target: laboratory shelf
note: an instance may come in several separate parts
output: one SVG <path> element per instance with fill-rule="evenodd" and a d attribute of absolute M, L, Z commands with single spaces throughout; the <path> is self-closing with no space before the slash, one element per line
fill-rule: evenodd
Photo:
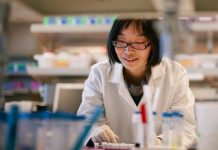
<path fill-rule="evenodd" d="M 31 67 L 27 67 L 27 74 L 34 76 L 88 76 L 89 72 L 90 72 L 90 68 L 43 68 Z"/>
<path fill-rule="evenodd" d="M 25 72 L 15 72 L 11 73 L 7 72 L 6 75 L 9 76 L 27 76 L 29 75 Z"/>
<path fill-rule="evenodd" d="M 4 95 L 9 95 L 20 94 L 24 94 L 28 93 L 28 89 L 22 89 L 18 90 L 6 90 L 2 93 L 4 93 Z"/>
<path fill-rule="evenodd" d="M 197 74 L 205 76 L 218 76 L 218 68 L 200 68 L 198 69 L 187 69 L 188 74 Z"/>
<path fill-rule="evenodd" d="M 33 33 L 70 33 L 102 33 L 108 33 L 111 27 L 111 25 L 83 25 L 79 26 L 67 25 L 52 25 L 36 24 L 32 24 L 30 28 L 30 31 Z"/>
<path fill-rule="evenodd" d="M 200 81 L 204 80 L 205 77 L 204 74 L 200 73 L 188 73 L 188 77 L 190 81 Z"/>
<path fill-rule="evenodd" d="M 190 27 L 193 31 L 199 32 L 206 31 L 204 32 L 214 31 L 218 31 L 218 29 L 217 22 L 214 22 L 210 21 L 212 22 L 207 22 L 201 23 L 203 22 L 198 22 L 192 23 Z"/>
<path fill-rule="evenodd" d="M 209 77 L 207 76 L 214 77 L 218 77 L 218 68 L 210 68 L 204 69 L 198 68 L 200 69 L 187 69 L 188 76 L 190 81 L 201 81 L 205 79 L 205 77 Z"/>

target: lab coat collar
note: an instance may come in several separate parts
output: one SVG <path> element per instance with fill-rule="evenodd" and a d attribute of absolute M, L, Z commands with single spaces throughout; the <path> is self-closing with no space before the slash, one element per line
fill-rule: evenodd
<path fill-rule="evenodd" d="M 125 84 L 125 82 L 123 76 L 123 65 L 118 63 L 115 63 L 114 65 L 109 72 L 110 72 L 109 76 L 109 80 L 108 80 L 110 83 L 114 83 L 118 85 L 119 87 L 119 91 L 118 91 L 119 93 L 128 104 L 135 110 L 137 110 L 137 107 L 132 98 Z"/>
<path fill-rule="evenodd" d="M 162 61 L 161 63 L 153 67 L 152 70 L 151 80 L 157 79 L 161 77 L 162 76 L 164 76 L 165 72 Z"/>
<path fill-rule="evenodd" d="M 119 63 L 115 63 L 113 67 L 112 65 L 111 71 L 109 75 L 109 80 L 108 81 L 112 83 L 120 83 L 121 80 L 122 82 L 123 76 L 123 65 Z"/>
<path fill-rule="evenodd" d="M 110 69 L 112 69 L 109 76 L 109 80 L 108 81 L 112 83 L 121 83 L 119 82 L 123 80 L 123 65 L 119 63 L 115 63 L 113 67 Z M 154 80 L 159 78 L 165 74 L 165 70 L 162 68 L 164 68 L 162 63 L 161 63 L 157 65 L 152 68 L 151 80 Z"/>

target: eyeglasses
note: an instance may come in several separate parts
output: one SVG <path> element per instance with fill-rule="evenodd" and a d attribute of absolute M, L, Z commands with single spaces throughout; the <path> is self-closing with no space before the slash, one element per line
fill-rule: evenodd
<path fill-rule="evenodd" d="M 127 48 L 129 44 L 132 48 L 139 50 L 143 50 L 150 46 L 151 43 L 150 42 L 146 43 L 137 43 L 139 42 L 129 43 L 121 41 L 112 41 L 112 45 L 117 48 Z"/>

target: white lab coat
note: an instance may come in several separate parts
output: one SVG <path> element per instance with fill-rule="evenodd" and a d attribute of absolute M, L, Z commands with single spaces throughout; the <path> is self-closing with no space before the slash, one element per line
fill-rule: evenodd
<path fill-rule="evenodd" d="M 109 125 L 112 130 L 119 136 L 119 142 L 131 143 L 133 142 L 132 127 L 131 118 L 134 111 L 138 110 L 139 106 L 144 101 L 143 97 L 138 106 L 134 102 L 125 84 L 123 76 L 123 68 L 122 64 L 117 63 L 111 67 L 108 61 L 104 61 L 96 64 L 92 66 L 91 71 L 88 78 L 85 82 L 85 86 L 82 97 L 82 102 L 78 111 L 78 114 L 83 114 L 88 115 L 92 113 L 94 106 L 103 106 L 105 110 L 104 116 L 97 122 L 96 126 L 100 125 L 105 124 Z M 179 64 L 170 60 L 165 58 L 160 64 L 152 68 L 152 74 L 148 85 L 151 90 L 151 96 L 152 110 L 160 114 L 165 111 L 172 110 L 178 110 L 184 112 L 184 129 L 185 133 L 184 140 L 184 145 L 187 146 L 192 143 L 196 136 L 195 131 L 194 101 L 193 93 L 190 91 L 188 78 L 185 69 Z M 160 126 L 156 126 L 156 134 L 161 138 Z M 155 93 L 157 88 L 161 89 L 160 90 L 159 95 L 154 102 Z M 160 121 L 160 116 L 156 118 Z"/>

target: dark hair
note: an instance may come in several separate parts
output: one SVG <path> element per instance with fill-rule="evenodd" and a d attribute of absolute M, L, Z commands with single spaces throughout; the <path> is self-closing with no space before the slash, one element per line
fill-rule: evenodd
<path fill-rule="evenodd" d="M 153 25 L 156 20 L 154 19 L 116 19 L 110 31 L 107 43 L 107 53 L 109 60 L 110 64 L 112 65 L 117 62 L 120 63 L 121 63 L 115 51 L 115 49 L 113 45 L 112 46 L 112 41 L 117 40 L 117 36 L 132 23 L 134 23 L 136 27 L 137 30 L 142 31 L 145 37 L 148 38 L 151 43 L 151 50 L 148 59 L 146 74 L 146 81 L 148 82 L 149 79 L 151 74 L 151 67 L 156 65 L 160 63 L 161 59 L 160 51 L 159 46 L 159 36 L 156 31 Z"/>

